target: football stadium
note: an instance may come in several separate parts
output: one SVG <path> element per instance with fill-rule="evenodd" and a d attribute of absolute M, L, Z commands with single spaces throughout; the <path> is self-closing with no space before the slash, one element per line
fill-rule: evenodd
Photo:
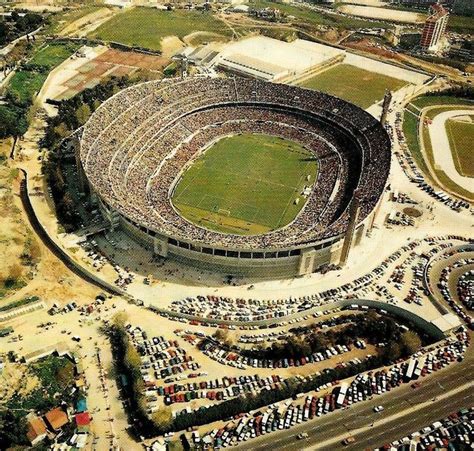
<path fill-rule="evenodd" d="M 253 79 L 228 77 L 154 81 L 127 88 L 112 97 L 98 108 L 84 127 L 77 156 L 78 164 L 92 196 L 113 228 L 119 228 L 159 256 L 204 269 L 210 269 L 231 275 L 276 278 L 308 274 L 328 264 L 344 264 L 349 252 L 371 228 L 389 175 L 391 151 L 390 139 L 380 122 L 359 107 L 327 94 L 298 87 Z"/>

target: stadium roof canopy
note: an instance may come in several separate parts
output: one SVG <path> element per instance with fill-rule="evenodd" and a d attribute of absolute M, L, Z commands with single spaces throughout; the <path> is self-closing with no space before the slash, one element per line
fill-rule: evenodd
<path fill-rule="evenodd" d="M 278 81 L 290 77 L 296 77 L 312 71 L 325 64 L 337 57 L 341 57 L 346 53 L 339 49 L 304 40 L 298 39 L 290 43 L 262 36 L 256 36 L 236 42 L 224 46 L 216 60 L 218 67 L 241 75 L 250 76 L 268 81 Z"/>

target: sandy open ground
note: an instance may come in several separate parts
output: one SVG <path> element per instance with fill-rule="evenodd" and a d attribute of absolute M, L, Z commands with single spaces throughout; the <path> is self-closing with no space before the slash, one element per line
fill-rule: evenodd
<path fill-rule="evenodd" d="M 383 8 L 369 6 L 349 5 L 343 5 L 340 9 L 341 12 L 362 17 L 400 22 L 409 23 L 419 23 L 423 21 L 425 17 L 424 15 L 407 11 L 401 11 Z"/>

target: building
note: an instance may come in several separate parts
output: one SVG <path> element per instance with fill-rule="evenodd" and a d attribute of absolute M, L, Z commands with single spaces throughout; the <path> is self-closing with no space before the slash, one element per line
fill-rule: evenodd
<path fill-rule="evenodd" d="M 442 49 L 443 39 L 447 24 L 449 15 L 448 11 L 440 4 L 433 4 L 430 9 L 430 16 L 426 19 L 420 42 L 422 49 L 426 51 L 435 53 Z"/>
<path fill-rule="evenodd" d="M 278 82 L 291 82 L 331 66 L 343 60 L 345 56 L 345 51 L 339 49 L 300 39 L 289 43 L 275 39 L 261 36 L 255 36 L 225 45 L 212 61 L 211 64 L 224 71 L 241 76 L 256 78 L 260 80 Z"/>
<path fill-rule="evenodd" d="M 153 81 L 128 88 L 108 99 L 86 124 L 79 147 L 79 170 L 83 171 L 88 183 L 91 200 L 97 204 L 112 230 L 119 228 L 162 259 L 171 259 L 180 264 L 238 277 L 267 278 L 283 278 L 308 274 L 326 266 L 339 264 L 344 240 L 350 219 L 348 208 L 352 193 L 358 192 L 358 214 L 353 215 L 344 253 L 358 245 L 372 227 L 377 205 L 382 198 L 390 168 L 391 146 L 390 139 L 382 125 L 370 114 L 354 105 L 323 93 L 281 83 L 269 83 L 253 78 L 203 78 L 191 77 L 184 80 Z M 171 202 L 173 191 L 182 174 L 199 153 L 203 152 L 221 137 L 256 130 L 260 132 L 288 139 L 296 139 L 314 153 L 320 163 L 318 181 L 308 197 L 306 206 L 291 224 L 262 234 L 224 234 L 184 219 Z M 148 133 L 155 133 L 155 128 L 166 129 L 185 122 L 179 133 L 162 134 L 143 153 L 140 140 L 144 132 L 137 124 L 154 118 Z M 137 154 L 143 163 L 136 174 L 140 181 L 131 190 L 125 175 Z M 122 146 L 124 152 L 120 170 L 116 170 L 117 159 L 111 157 L 117 149 L 117 140 L 125 133 L 127 137 Z M 331 130 L 331 142 L 315 140 L 314 135 Z M 152 180 L 154 197 L 152 202 L 148 201 L 146 189 L 147 180 Z M 163 99 L 158 108 L 155 102 L 138 102 L 151 96 Z M 121 198 L 112 197 L 112 187 L 120 188 Z M 106 112 L 113 122 L 105 126 L 102 115 Z M 120 109 L 126 105 L 128 114 L 121 114 Z M 100 150 L 94 144 L 101 135 Z M 173 149 L 182 149 L 184 155 L 177 155 Z M 172 111 L 175 116 L 165 115 L 161 111 Z M 153 152 L 154 159 L 148 158 L 147 152 Z M 131 104 L 123 98 L 137 99 Z"/>
<path fill-rule="evenodd" d="M 34 446 L 41 442 L 47 435 L 47 430 L 46 425 L 42 418 L 34 416 L 28 419 L 28 424 L 27 437 L 30 442 L 32 446 Z"/>
<path fill-rule="evenodd" d="M 46 413 L 44 417 L 47 425 L 51 430 L 55 432 L 59 432 L 63 426 L 65 426 L 69 421 L 68 415 L 64 410 L 59 407 L 53 409 Z"/>

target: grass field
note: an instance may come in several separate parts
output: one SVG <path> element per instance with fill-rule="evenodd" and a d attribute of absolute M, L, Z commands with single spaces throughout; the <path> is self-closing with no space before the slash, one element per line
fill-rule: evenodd
<path fill-rule="evenodd" d="M 212 14 L 207 12 L 187 11 L 183 10 L 165 11 L 148 8 L 135 8 L 119 14 L 110 19 L 88 36 L 92 38 L 97 38 L 107 41 L 114 41 L 133 46 L 137 46 L 160 51 L 162 38 L 168 36 L 176 36 L 181 38 L 193 32 L 200 31 L 215 33 L 225 36 L 230 36 L 231 31 L 223 22 L 215 18 Z"/>
<path fill-rule="evenodd" d="M 453 159 L 457 170 L 461 175 L 469 177 L 474 177 L 474 169 L 473 146 L 472 142 L 474 137 L 474 123 L 470 122 L 463 122 L 451 119 L 447 121 L 446 126 L 447 133 L 453 155 Z"/>
<path fill-rule="evenodd" d="M 35 66 L 41 66 L 40 70 L 37 68 L 31 69 L 27 67 L 23 70 L 17 71 L 10 80 L 7 90 L 15 96 L 21 103 L 28 104 L 36 93 L 40 90 L 50 71 L 59 64 L 74 53 L 78 46 L 74 44 L 52 44 L 40 48 L 35 52 L 29 63 Z"/>
<path fill-rule="evenodd" d="M 353 103 L 364 109 L 383 99 L 385 93 L 385 89 L 398 90 L 408 82 L 387 76 L 375 73 L 347 64 L 340 64 L 302 82 L 301 86 L 308 88 L 325 92 L 336 96 Z"/>
<path fill-rule="evenodd" d="M 315 183 L 318 165 L 312 154 L 296 143 L 272 136 L 257 134 L 244 134 L 221 139 L 196 160 L 178 182 L 172 197 L 173 204 L 186 219 L 200 226 L 221 232 L 245 235 L 262 233 L 282 227 L 290 223 L 304 206 L 305 200 L 300 195 L 305 185 Z M 299 204 L 295 204 L 296 197 L 300 199 Z M 309 174 L 310 182 L 306 181 Z"/>
<path fill-rule="evenodd" d="M 51 69 L 58 65 L 74 53 L 80 46 L 72 43 L 66 44 L 58 44 L 52 43 L 41 48 L 36 52 L 29 63 L 44 67 L 47 69 Z"/>

